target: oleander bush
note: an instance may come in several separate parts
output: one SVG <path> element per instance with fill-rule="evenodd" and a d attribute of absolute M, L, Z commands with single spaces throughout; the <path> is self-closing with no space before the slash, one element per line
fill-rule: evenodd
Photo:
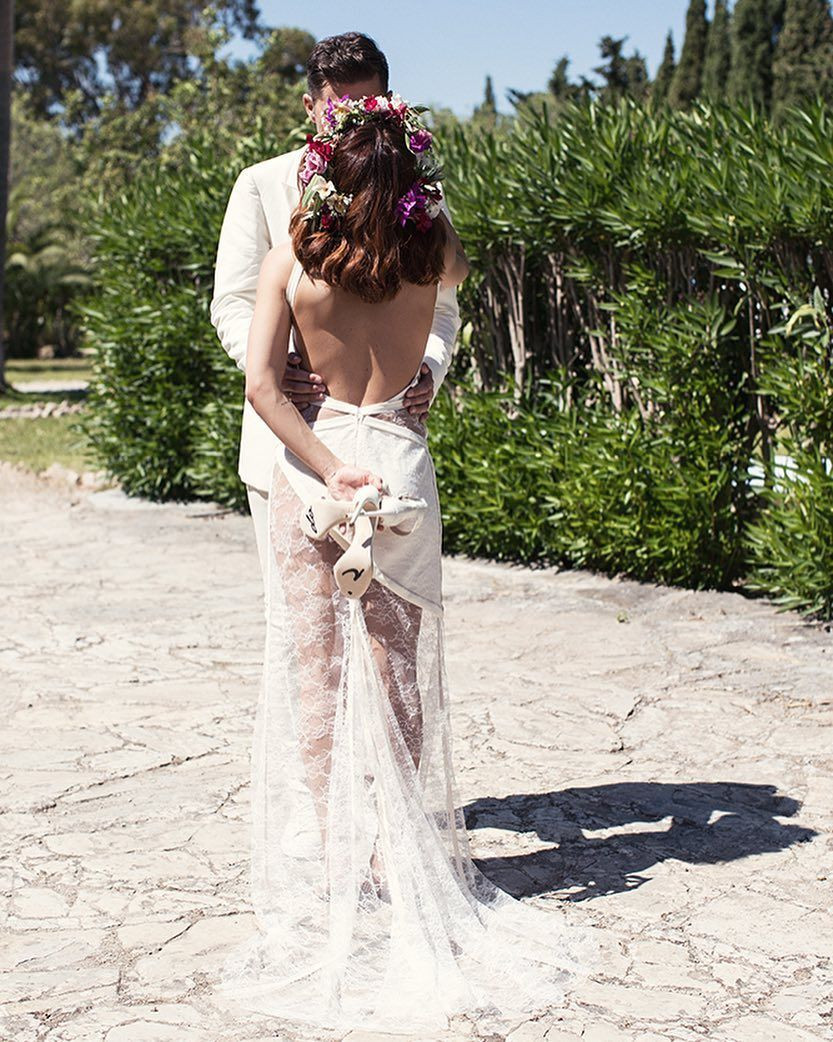
<path fill-rule="evenodd" d="M 634 345 L 631 376 L 653 379 L 653 410 L 631 406 L 616 412 L 608 407 L 603 382 L 597 374 L 581 383 L 565 371 L 518 397 L 514 390 L 475 392 L 469 383 L 465 394 L 443 392 L 431 415 L 432 441 L 438 471 L 447 548 L 504 559 L 580 566 L 697 588 L 729 586 L 743 574 L 743 534 L 757 502 L 746 471 L 747 451 L 744 378 L 740 365 L 737 324 L 714 300 L 682 309 L 664 308 L 651 291 L 635 287 L 621 309 L 621 337 Z"/>
<path fill-rule="evenodd" d="M 833 268 L 833 122 L 823 104 L 786 113 L 776 126 L 754 108 L 697 103 L 687 112 L 650 111 L 628 100 L 528 112 L 507 131 L 472 133 L 461 126 L 440 143 L 450 207 L 473 264 L 459 295 L 465 331 L 450 377 L 430 413 L 430 436 L 443 497 L 445 548 L 502 559 L 581 566 L 691 587 L 745 588 L 774 595 L 783 606 L 831 617 L 831 506 L 829 416 L 829 331 Z M 102 200 L 95 223 L 97 293 L 84 312 L 88 338 L 99 347 L 90 430 L 100 460 L 131 492 L 160 498 L 198 495 L 238 506 L 245 497 L 235 473 L 243 379 L 223 351 L 208 320 L 212 271 L 222 214 L 234 176 L 242 166 L 292 146 L 260 134 L 246 140 L 232 159 L 218 156 L 207 136 L 192 141 L 188 166 L 145 173 L 115 199 Z M 783 479 L 783 460 L 799 471 L 798 480 Z"/>
<path fill-rule="evenodd" d="M 118 478 L 127 492 L 155 499 L 207 497 L 229 505 L 242 506 L 246 496 L 236 472 L 243 398 L 243 376 L 221 348 L 209 316 L 217 241 L 228 194 L 238 169 L 268 149 L 280 150 L 279 143 L 261 138 L 241 140 L 237 156 L 218 159 L 210 136 L 192 139 L 188 162 L 172 169 L 149 166 L 113 199 L 101 200 L 89 232 L 95 250 L 96 292 L 80 306 L 88 339 L 97 349 L 90 395 L 91 408 L 83 425 L 98 464 Z"/>
<path fill-rule="evenodd" d="M 770 462 L 764 491 L 765 509 L 748 528 L 750 559 L 749 587 L 769 594 L 778 604 L 827 619 L 833 618 L 833 339 L 829 309 L 819 290 L 810 302 L 798 309 L 784 327 L 789 347 L 785 349 L 779 340 L 766 368 L 766 389 L 779 404 L 780 445 L 788 462 L 776 456 Z"/>

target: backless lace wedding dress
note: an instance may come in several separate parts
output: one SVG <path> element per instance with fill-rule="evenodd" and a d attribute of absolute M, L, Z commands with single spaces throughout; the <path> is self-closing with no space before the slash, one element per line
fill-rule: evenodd
<path fill-rule="evenodd" d="M 341 459 L 381 474 L 393 494 L 425 499 L 429 509 L 416 530 L 403 536 L 385 527 L 374 536 L 374 579 L 361 601 L 341 595 L 331 570 L 342 550 L 330 538 L 313 543 L 298 524 L 302 507 L 323 493 L 323 483 L 286 449 L 277 452 L 269 500 L 270 543 L 265 654 L 252 754 L 251 898 L 259 930 L 228 953 L 216 989 L 236 1006 L 342 1033 L 354 1028 L 401 1033 L 420 1040 L 466 1014 L 482 1025 L 499 1025 L 560 1007 L 567 992 L 596 969 L 598 946 L 591 929 L 568 924 L 559 911 L 532 907 L 500 890 L 474 866 L 454 785 L 448 695 L 444 666 L 440 513 L 433 465 L 422 426 L 404 408 L 403 392 L 384 402 L 358 407 L 327 397 L 307 422 Z M 287 293 L 291 308 L 301 269 L 297 261 Z"/>

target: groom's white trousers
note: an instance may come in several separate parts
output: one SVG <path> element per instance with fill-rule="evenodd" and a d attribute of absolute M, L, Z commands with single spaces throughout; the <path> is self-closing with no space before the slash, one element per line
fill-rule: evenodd
<path fill-rule="evenodd" d="M 246 487 L 249 506 L 254 526 L 257 550 L 260 564 L 263 583 L 263 596 L 264 614 L 268 611 L 266 583 L 268 543 L 268 513 L 267 509 L 268 499 L 267 493 L 247 484 Z"/>

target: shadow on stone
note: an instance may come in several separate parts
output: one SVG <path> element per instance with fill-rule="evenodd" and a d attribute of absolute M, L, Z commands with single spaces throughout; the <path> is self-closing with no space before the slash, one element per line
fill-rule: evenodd
<path fill-rule="evenodd" d="M 648 783 L 636 782 L 567 789 L 555 792 L 479 798 L 464 808 L 468 829 L 489 828 L 535 834 L 544 842 L 558 844 L 550 849 L 516 856 L 479 858 L 475 863 L 494 883 L 517 898 L 556 891 L 566 892 L 566 899 L 576 901 L 636 889 L 649 879 L 640 873 L 669 858 L 691 864 L 712 864 L 735 860 L 755 854 L 778 851 L 799 842 L 807 842 L 818 834 L 815 830 L 775 819 L 795 815 L 802 804 L 793 798 L 777 794 L 775 786 L 724 782 L 702 783 Z M 584 836 L 584 832 L 628 828 L 609 836 Z M 634 825 L 666 822 L 666 828 L 641 830 Z"/>

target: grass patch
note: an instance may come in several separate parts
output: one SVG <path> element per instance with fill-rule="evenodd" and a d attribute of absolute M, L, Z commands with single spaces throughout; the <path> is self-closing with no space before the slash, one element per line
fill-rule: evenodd
<path fill-rule="evenodd" d="M 91 469 L 93 465 L 87 456 L 87 439 L 73 427 L 79 417 L 73 415 L 54 417 L 48 417 L 36 420 L 26 419 L 0 419 L 0 459 L 15 463 L 20 463 L 37 472 L 42 471 L 55 461 L 78 472 Z"/>

